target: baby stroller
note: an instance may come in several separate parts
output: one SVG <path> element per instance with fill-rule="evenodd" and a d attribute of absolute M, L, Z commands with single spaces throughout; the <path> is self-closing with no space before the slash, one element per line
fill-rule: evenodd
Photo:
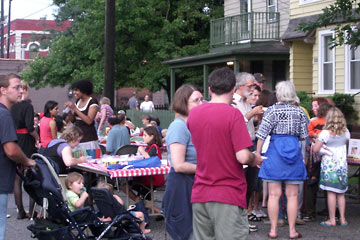
<path fill-rule="evenodd" d="M 91 193 L 94 201 L 99 211 L 99 215 L 106 218 L 110 217 L 111 219 L 106 228 L 100 235 L 100 239 L 103 236 L 113 237 L 110 235 L 119 236 L 123 236 L 116 239 L 144 239 L 151 240 L 151 238 L 146 237 L 141 231 L 137 223 L 141 223 L 141 220 L 133 216 L 129 211 L 134 210 L 138 206 L 132 205 L 126 210 L 112 195 L 109 190 L 105 189 L 97 188 L 91 188 Z"/>
<path fill-rule="evenodd" d="M 65 192 L 57 175 L 52 164 L 52 161 L 40 154 L 33 154 L 32 157 L 36 163 L 36 168 L 29 168 L 26 172 L 25 176 L 21 176 L 24 181 L 24 189 L 35 201 L 38 205 L 43 206 L 44 200 L 45 198 L 47 202 L 47 219 L 37 219 L 34 224 L 27 227 L 32 233 L 34 238 L 48 240 L 65 240 L 79 239 L 83 240 L 92 239 L 100 239 L 103 237 L 102 232 L 107 226 L 99 220 L 97 215 L 91 207 L 87 207 L 73 211 L 68 208 L 66 201 Z M 87 228 L 91 230 L 91 236 L 86 236 L 85 231 Z M 114 236 L 114 239 L 125 239 L 117 236 Z"/>

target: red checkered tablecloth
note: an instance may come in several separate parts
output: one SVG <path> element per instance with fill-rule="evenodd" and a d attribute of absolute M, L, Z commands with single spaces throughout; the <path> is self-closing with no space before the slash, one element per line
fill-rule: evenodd
<path fill-rule="evenodd" d="M 352 165 L 356 165 L 360 166 L 360 160 L 359 159 L 347 158 L 347 160 L 348 164 Z"/>
<path fill-rule="evenodd" d="M 111 178 L 118 177 L 135 177 L 142 176 L 161 175 L 168 174 L 170 171 L 170 167 L 165 165 L 164 165 L 160 167 L 144 168 L 130 169 L 126 169 L 110 170 L 103 166 L 96 163 L 92 163 L 86 162 L 88 163 L 84 163 L 78 164 L 78 166 L 91 170 L 102 172 L 105 174 L 109 174 Z"/>

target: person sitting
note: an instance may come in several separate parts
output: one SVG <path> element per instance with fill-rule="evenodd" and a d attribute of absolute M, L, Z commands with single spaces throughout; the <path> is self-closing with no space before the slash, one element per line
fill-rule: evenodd
<path fill-rule="evenodd" d="M 66 192 L 66 197 L 68 204 L 69 209 L 72 211 L 83 207 L 85 202 L 88 197 L 88 193 L 87 193 L 85 188 L 84 187 L 84 179 L 82 175 L 77 172 L 73 172 L 68 174 L 67 178 L 65 180 L 65 184 L 67 189 Z"/>
<path fill-rule="evenodd" d="M 72 149 L 78 146 L 83 136 L 83 133 L 80 128 L 76 127 L 77 126 L 73 126 L 67 128 L 63 133 L 59 139 L 55 139 L 50 142 L 47 147 L 42 149 L 40 153 L 45 156 L 50 158 L 54 162 L 58 168 L 60 174 L 64 174 L 68 172 L 66 168 L 77 164 L 85 162 L 85 157 L 83 156 L 75 159 L 72 155 Z"/>
<path fill-rule="evenodd" d="M 108 134 L 106 146 L 106 150 L 107 154 L 115 155 L 118 148 L 125 145 L 129 145 L 130 143 L 130 137 L 128 129 L 125 125 L 125 115 L 121 115 L 118 117 L 110 117 L 108 120 L 109 125 L 111 129 Z"/>
<path fill-rule="evenodd" d="M 123 200 L 118 196 L 114 194 L 113 185 L 110 184 L 105 182 L 100 181 L 97 185 L 97 188 L 102 189 L 107 189 L 113 196 L 117 201 L 119 204 L 123 206 L 124 204 Z M 151 232 L 151 230 L 149 229 L 145 229 L 146 225 L 146 223 L 144 220 L 144 213 L 140 211 L 130 211 L 130 214 L 137 218 L 138 218 L 143 221 L 139 224 L 139 226 L 141 231 L 145 234 L 147 234 Z M 103 221 L 112 220 L 110 219 L 100 219 Z"/>

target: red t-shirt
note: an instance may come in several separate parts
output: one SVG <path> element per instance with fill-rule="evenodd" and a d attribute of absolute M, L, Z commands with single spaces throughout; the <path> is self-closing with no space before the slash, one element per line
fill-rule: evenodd
<path fill-rule="evenodd" d="M 197 166 L 195 176 L 195 181 L 192 190 L 191 203 L 218 202 L 235 205 L 246 208 L 246 192 L 247 186 L 242 164 L 237 161 L 236 156 L 236 152 L 252 146 L 252 142 L 248 133 L 243 116 L 239 110 L 223 103 L 205 103 L 192 109 L 189 114 L 187 125 L 190 131 L 197 154 Z"/>

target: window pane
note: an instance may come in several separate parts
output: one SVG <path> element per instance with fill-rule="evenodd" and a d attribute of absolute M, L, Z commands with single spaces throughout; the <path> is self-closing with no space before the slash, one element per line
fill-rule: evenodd
<path fill-rule="evenodd" d="M 358 62 L 351 62 L 350 67 L 351 68 L 350 71 L 351 80 L 350 84 L 351 89 L 360 89 L 360 61 L 356 61 Z"/>
<path fill-rule="evenodd" d="M 268 5 L 274 5 L 274 0 L 268 0 Z"/>
<path fill-rule="evenodd" d="M 325 90 L 332 90 L 333 86 L 332 82 L 333 76 L 332 77 L 333 70 L 332 72 L 333 64 L 331 63 L 324 63 L 323 73 L 324 89 Z"/>
<path fill-rule="evenodd" d="M 324 36 L 324 62 L 332 62 L 332 49 L 330 49 L 329 45 L 331 41 L 329 40 L 331 40 L 331 36 Z"/>
<path fill-rule="evenodd" d="M 360 61 L 360 48 L 358 47 L 355 49 L 351 49 L 351 60 L 354 60 L 359 59 Z"/>

